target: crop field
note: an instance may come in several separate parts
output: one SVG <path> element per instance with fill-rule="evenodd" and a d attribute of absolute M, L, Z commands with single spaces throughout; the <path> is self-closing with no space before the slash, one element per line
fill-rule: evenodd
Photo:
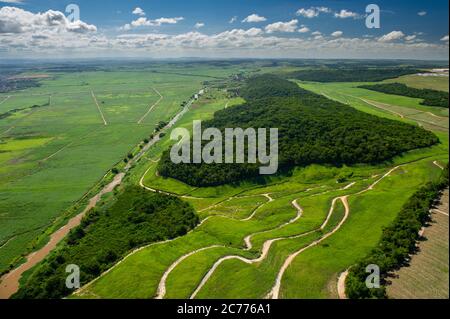
<path fill-rule="evenodd" d="M 419 251 L 417 255 L 412 256 L 409 266 L 401 269 L 390 278 L 392 284 L 388 286 L 388 296 L 395 299 L 418 299 L 437 298 L 448 299 L 449 293 L 448 289 L 449 285 L 449 270 L 448 266 L 449 252 L 449 244 L 448 240 L 449 234 L 448 203 L 449 193 L 447 188 L 442 197 L 440 204 L 433 210 L 431 222 L 424 230 L 423 234 L 424 238 L 419 244 Z"/>
<path fill-rule="evenodd" d="M 449 92 L 449 86 L 448 77 L 436 76 L 430 76 L 410 75 L 406 75 L 408 76 L 403 76 L 396 79 L 387 80 L 384 82 L 394 82 L 406 84 L 408 86 L 421 89 L 425 88 L 430 89 Z"/>
<path fill-rule="evenodd" d="M 181 104 L 202 88 L 204 81 L 212 78 L 228 76 L 235 69 L 210 67 L 206 68 L 197 67 L 193 70 L 188 67 L 170 68 L 160 66 L 144 71 L 115 69 L 108 71 L 49 73 L 49 77 L 41 80 L 41 86 L 20 91 L 0 94 L 0 115 L 5 114 L 0 120 L 0 272 L 5 270 L 30 248 L 38 244 L 34 240 L 76 203 L 118 163 L 122 161 L 137 144 L 150 136 L 160 121 L 169 121 L 181 108 Z"/>
<path fill-rule="evenodd" d="M 402 96 L 392 95 L 376 92 L 357 87 L 363 83 L 330 83 L 330 84 L 299 82 L 299 86 L 351 106 L 362 111 L 379 116 L 404 121 L 413 124 L 419 125 L 433 131 L 448 132 L 449 122 L 448 108 L 433 107 L 420 105 L 421 100 Z"/>
<path fill-rule="evenodd" d="M 448 134 L 442 122 L 434 131 L 442 142 L 432 147 L 411 151 L 387 163 L 376 165 L 361 165 L 337 167 L 318 165 L 296 168 L 291 176 L 273 177 L 264 185 L 245 182 L 237 186 L 193 187 L 176 180 L 159 176 L 157 172 L 157 163 L 162 153 L 171 143 L 167 137 L 149 151 L 147 161 L 141 163 L 131 178 L 150 191 L 161 191 L 177 196 L 191 203 L 197 211 L 202 221 L 195 229 L 186 235 L 169 241 L 148 245 L 134 251 L 108 271 L 73 294 L 73 298 L 337 298 L 337 284 L 339 275 L 367 254 L 378 242 L 384 228 L 392 222 L 408 198 L 422 185 L 437 178 L 441 173 L 440 165 L 448 162 Z M 326 84 L 300 83 L 303 87 L 341 101 L 366 112 L 389 118 L 415 123 L 414 119 L 403 118 L 362 101 L 367 98 L 377 103 L 387 103 L 401 107 L 405 115 L 430 112 L 440 117 L 449 116 L 444 109 L 422 107 L 417 100 L 400 97 L 396 100 L 378 93 L 355 88 L 355 83 Z M 179 122 L 179 126 L 190 128 L 193 119 L 206 119 L 211 117 L 213 112 L 229 104 L 239 103 L 239 99 L 227 100 L 218 96 L 215 101 L 200 103 Z M 337 182 L 339 176 L 350 176 L 343 182 Z"/>

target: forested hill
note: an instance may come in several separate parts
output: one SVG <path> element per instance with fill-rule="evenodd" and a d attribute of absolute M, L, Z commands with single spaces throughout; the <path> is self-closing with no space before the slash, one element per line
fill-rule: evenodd
<path fill-rule="evenodd" d="M 175 197 L 162 194 L 155 194 L 135 186 L 129 186 L 119 193 L 111 205 L 91 210 L 82 221 L 81 225 L 73 229 L 61 247 L 53 252 L 45 261 L 37 266 L 22 283 L 20 289 L 13 297 L 17 299 L 58 299 L 69 295 L 74 291 L 67 288 L 65 284 L 67 275 L 66 266 L 74 263 L 80 267 L 80 274 L 81 286 L 92 280 L 111 267 L 131 251 L 150 243 L 174 238 L 185 234 L 196 226 L 199 219 L 191 205 Z"/>
<path fill-rule="evenodd" d="M 421 72 L 421 70 L 409 68 L 362 68 L 342 69 L 326 68 L 322 69 L 302 70 L 289 73 L 284 77 L 291 79 L 295 79 L 304 81 L 321 82 L 376 82 L 399 77 L 404 75 L 415 74 Z"/>
<path fill-rule="evenodd" d="M 379 163 L 409 150 L 429 146 L 439 142 L 434 134 L 419 127 L 370 115 L 300 88 L 293 83 L 271 75 L 263 75 L 251 79 L 241 88 L 240 93 L 246 100 L 245 104 L 226 109 L 216 112 L 213 119 L 202 123 L 202 128 L 215 127 L 224 130 L 224 128 L 279 128 L 279 162 L 281 168 L 289 169 L 295 166 L 303 166 L 314 163 L 333 164 Z M 163 153 L 158 170 L 162 176 L 175 178 L 195 186 L 210 186 L 238 182 L 247 178 L 259 176 L 259 164 L 174 164 L 170 159 L 170 149 Z"/>
<path fill-rule="evenodd" d="M 421 103 L 422 105 L 442 107 L 449 108 L 449 96 L 448 92 L 439 91 L 430 89 L 420 89 L 409 87 L 404 84 L 398 83 L 382 83 L 384 84 L 366 85 L 360 86 L 358 87 L 388 94 L 400 95 L 415 98 L 424 99 Z"/>

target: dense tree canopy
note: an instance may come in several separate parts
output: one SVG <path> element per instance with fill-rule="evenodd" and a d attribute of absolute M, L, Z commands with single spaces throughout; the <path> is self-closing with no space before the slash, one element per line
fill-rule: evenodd
<path fill-rule="evenodd" d="M 406 151 L 438 143 L 438 138 L 433 134 L 419 127 L 370 115 L 300 88 L 293 83 L 271 75 L 263 75 L 249 80 L 240 91 L 247 103 L 216 112 L 213 119 L 203 123 L 203 129 L 210 127 L 218 128 L 223 132 L 225 128 L 279 128 L 279 162 L 281 169 L 289 169 L 295 166 L 305 166 L 313 163 L 337 165 L 363 163 L 377 163 L 387 160 Z M 210 186 L 238 182 L 246 178 L 259 176 L 259 164 L 174 164 L 170 158 L 170 152 L 168 149 L 163 155 L 158 167 L 159 173 L 163 176 L 175 178 L 195 186 Z"/>
<path fill-rule="evenodd" d="M 286 78 L 290 78 L 304 81 L 321 82 L 376 82 L 399 77 L 404 75 L 413 74 L 420 72 L 419 70 L 410 68 L 354 68 L 346 69 L 324 68 L 322 69 L 311 69 L 296 71 L 288 74 Z"/>
<path fill-rule="evenodd" d="M 439 91 L 430 89 L 422 89 L 412 88 L 400 83 L 384 83 L 386 84 L 367 85 L 359 86 L 362 88 L 383 93 L 390 94 L 405 96 L 415 98 L 424 99 L 421 103 L 422 105 L 442 107 L 449 108 L 449 96 L 448 92 Z"/>
<path fill-rule="evenodd" d="M 80 267 L 81 275 L 81 284 L 85 284 L 98 276 L 134 248 L 153 242 L 169 239 L 185 234 L 198 223 L 198 218 L 193 209 L 189 204 L 177 198 L 161 194 L 155 194 L 138 187 L 129 187 L 122 192 L 111 206 L 102 210 L 93 210 L 84 218 L 80 226 L 71 231 L 62 248 L 51 254 L 48 259 L 35 270 L 13 298 L 51 298 L 61 298 L 73 292 L 65 287 L 65 279 L 67 275 L 65 269 L 68 264 L 75 264 Z"/>

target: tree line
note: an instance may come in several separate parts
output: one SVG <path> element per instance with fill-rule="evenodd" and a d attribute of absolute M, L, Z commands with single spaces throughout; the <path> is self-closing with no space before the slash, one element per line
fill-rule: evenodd
<path fill-rule="evenodd" d="M 407 85 L 399 83 L 384 83 L 386 84 L 366 85 L 358 86 L 361 88 L 379 92 L 383 93 L 403 96 L 422 99 L 421 105 L 442 107 L 449 108 L 449 96 L 448 92 L 439 91 L 430 89 L 420 89 L 409 87 Z"/>
<path fill-rule="evenodd" d="M 400 67 L 392 68 L 371 68 L 357 67 L 355 68 L 343 69 L 333 68 L 311 69 L 296 71 L 287 74 L 285 77 L 291 79 L 295 79 L 303 81 L 320 82 L 376 82 L 395 78 L 406 75 L 419 73 L 420 70 L 412 68 L 404 68 Z"/>
<path fill-rule="evenodd" d="M 406 265 L 410 259 L 410 255 L 417 251 L 416 243 L 420 239 L 419 230 L 430 221 L 430 210 L 440 195 L 441 191 L 449 185 L 448 163 L 445 169 L 439 179 L 435 182 L 431 182 L 422 187 L 413 195 L 409 199 L 391 225 L 383 230 L 381 239 L 377 246 L 364 258 L 349 270 L 349 274 L 346 280 L 346 293 L 349 298 L 354 299 L 383 298 L 387 298 L 386 291 L 387 279 L 390 273 Z M 380 267 L 380 288 L 368 288 L 365 282 L 368 275 L 366 271 L 366 267 L 372 264 Z"/>

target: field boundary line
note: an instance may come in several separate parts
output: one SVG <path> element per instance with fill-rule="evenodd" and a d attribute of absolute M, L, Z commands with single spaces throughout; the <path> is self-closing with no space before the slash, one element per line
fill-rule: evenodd
<path fill-rule="evenodd" d="M 157 102 L 156 102 L 152 105 L 150 107 L 146 113 L 138 120 L 137 124 L 141 124 L 142 122 L 153 109 L 161 102 L 164 98 L 161 94 L 156 88 L 152 88 L 160 97 Z"/>
<path fill-rule="evenodd" d="M 9 96 L 8 96 L 0 102 L 0 106 L 1 105 L 12 97 L 10 94 Z"/>
<path fill-rule="evenodd" d="M 39 162 L 44 162 L 50 159 L 55 156 L 61 152 L 65 149 L 71 146 L 76 142 L 80 141 L 86 138 L 97 131 L 97 129 L 94 129 L 94 130 L 84 135 L 78 139 L 72 141 L 61 148 L 52 154 L 43 159 L 38 161 Z"/>
<path fill-rule="evenodd" d="M 360 98 L 359 99 L 368 104 L 375 107 L 391 113 L 396 115 L 403 119 L 405 119 L 405 115 L 402 114 L 395 111 L 389 109 L 376 104 L 377 103 L 384 105 L 386 105 L 386 104 L 373 101 Z"/>
<path fill-rule="evenodd" d="M 105 126 L 109 125 L 108 124 L 102 111 L 99 104 L 98 103 L 97 99 L 93 91 L 94 90 L 91 90 L 91 94 L 96 105 L 103 121 Z"/>
<path fill-rule="evenodd" d="M 6 130 L 4 132 L 0 133 L 0 136 L 4 136 L 3 135 L 8 133 L 9 132 L 16 127 L 12 126 L 10 127 Z"/>
<path fill-rule="evenodd" d="M 392 105 L 380 102 L 372 101 L 357 97 L 352 95 L 346 94 L 348 96 L 362 101 L 367 104 L 377 108 L 393 114 L 399 116 L 400 118 L 409 120 L 418 123 L 420 127 L 424 123 L 438 127 L 447 131 L 450 129 L 433 122 L 421 119 L 417 119 L 411 116 L 422 114 L 427 114 L 431 115 L 431 114 L 435 117 L 443 119 L 447 119 L 444 117 L 440 117 L 430 112 L 422 111 L 415 109 L 419 112 L 412 114 L 408 114 L 404 115 L 395 111 L 389 109 L 381 106 L 382 105 L 396 107 L 394 106 L 406 108 L 405 107 L 396 105 Z M 381 105 L 377 105 L 376 103 L 381 104 Z"/>
<path fill-rule="evenodd" d="M 449 215 L 449 214 L 439 209 L 435 209 L 437 208 L 429 210 L 432 212 L 439 213 L 448 217 Z"/>

